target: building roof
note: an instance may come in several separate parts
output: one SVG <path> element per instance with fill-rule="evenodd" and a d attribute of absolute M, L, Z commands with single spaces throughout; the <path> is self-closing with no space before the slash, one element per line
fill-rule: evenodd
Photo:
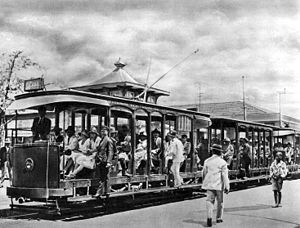
<path fill-rule="evenodd" d="M 127 65 L 119 60 L 114 64 L 117 67 L 111 72 L 107 74 L 103 77 L 95 81 L 83 86 L 72 88 L 74 89 L 86 91 L 90 91 L 97 92 L 97 90 L 100 90 L 104 88 L 127 87 L 129 87 L 132 89 L 137 89 L 141 91 L 145 90 L 145 84 L 139 82 L 130 75 L 124 68 Z M 149 87 L 148 92 L 153 93 L 159 95 L 169 96 L 170 93 L 167 91 L 155 88 L 150 88 Z"/>
<path fill-rule="evenodd" d="M 135 80 L 128 72 L 123 69 L 123 68 L 127 65 L 119 61 L 118 61 L 114 64 L 116 67 L 114 70 L 103 77 L 89 84 L 89 85 L 104 84 L 109 83 L 128 82 L 136 84 L 141 84 Z"/>
<path fill-rule="evenodd" d="M 242 120 L 244 119 L 243 101 L 233 101 L 231 102 L 205 103 L 200 105 L 200 112 L 204 112 L 210 114 L 212 118 L 217 117 L 227 117 Z M 262 123 L 278 126 L 280 121 L 279 113 L 269 110 L 247 103 L 245 103 L 247 120 Z M 281 115 L 281 123 L 285 128 L 290 127 L 294 129 L 300 130 L 300 120 L 286 115 Z M 172 107 L 179 107 L 191 110 L 195 110 L 198 108 L 196 104 L 188 104 L 184 105 L 177 105 Z"/>
<path fill-rule="evenodd" d="M 241 101 L 234 101 L 230 102 L 226 102 L 208 103 L 201 103 L 199 111 L 207 113 L 209 113 L 213 116 L 219 116 L 236 117 L 234 116 L 243 114 L 243 102 Z M 258 107 L 248 103 L 245 104 L 246 108 L 247 115 L 253 113 L 262 113 L 260 114 L 266 113 L 270 113 L 271 111 Z M 181 107 L 187 109 L 197 109 L 197 105 L 193 104 L 189 104 L 185 105 L 177 105 L 172 107 Z"/>

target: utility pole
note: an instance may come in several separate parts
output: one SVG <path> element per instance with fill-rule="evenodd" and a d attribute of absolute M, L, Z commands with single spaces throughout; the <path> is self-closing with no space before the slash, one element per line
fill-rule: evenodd
<path fill-rule="evenodd" d="M 205 93 L 201 93 L 201 84 L 199 83 L 197 83 L 198 87 L 198 101 L 196 106 L 197 108 L 197 112 L 200 112 L 201 110 L 201 102 L 202 94 L 203 94 Z"/>
<path fill-rule="evenodd" d="M 244 120 L 248 119 L 246 117 L 246 114 L 247 116 L 246 111 L 245 96 L 245 76 L 242 76 L 243 86 L 243 114 Z"/>
<path fill-rule="evenodd" d="M 283 92 L 281 91 L 278 92 L 279 98 L 279 127 L 282 127 L 282 114 L 281 99 L 281 95 L 286 94 L 286 88 L 284 88 Z"/>

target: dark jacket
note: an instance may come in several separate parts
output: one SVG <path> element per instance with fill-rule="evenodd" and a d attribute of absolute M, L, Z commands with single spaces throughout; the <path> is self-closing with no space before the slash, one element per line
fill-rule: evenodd
<path fill-rule="evenodd" d="M 107 162 L 111 163 L 114 151 L 113 144 L 112 140 L 107 136 L 105 136 L 105 137 L 101 139 L 100 143 L 97 149 L 97 158 L 98 162 L 102 162 L 103 163 Z"/>
<path fill-rule="evenodd" d="M 48 139 L 47 138 L 47 136 L 50 132 L 51 124 L 51 120 L 46 117 L 45 117 L 40 120 L 40 117 L 35 117 L 33 123 L 31 130 L 33 134 L 33 141 L 41 139 L 44 140 Z"/>

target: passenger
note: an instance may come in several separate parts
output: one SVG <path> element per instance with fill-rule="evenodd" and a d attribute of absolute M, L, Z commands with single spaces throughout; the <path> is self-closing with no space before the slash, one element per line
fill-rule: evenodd
<path fill-rule="evenodd" d="M 109 129 L 106 125 L 101 128 L 101 140 L 99 145 L 97 148 L 96 159 L 96 163 L 99 170 L 100 176 L 100 180 L 98 188 L 96 194 L 93 196 L 97 198 L 99 197 L 105 192 L 104 188 L 107 183 L 108 176 L 110 167 L 111 167 L 112 163 L 111 164 L 114 151 L 113 150 L 113 143 L 109 136 Z"/>
<path fill-rule="evenodd" d="M 65 139 L 65 148 L 62 156 L 61 157 L 60 165 L 60 169 L 63 173 L 68 174 L 72 169 L 74 165 L 74 162 L 76 155 L 75 153 L 78 153 L 78 150 L 79 146 L 77 137 L 75 135 L 75 130 L 73 126 L 69 126 L 66 130 L 67 136 Z"/>
<path fill-rule="evenodd" d="M 248 139 L 246 138 L 242 138 L 240 139 L 241 145 L 241 155 L 240 159 L 241 167 L 245 169 L 245 173 L 246 177 L 250 177 L 250 172 L 249 172 L 251 161 L 250 155 L 251 153 L 251 148 L 249 144 L 248 143 Z"/>
<path fill-rule="evenodd" d="M 182 142 L 177 138 L 177 132 L 173 130 L 173 131 L 170 132 L 171 141 L 170 146 L 169 153 L 172 157 L 173 165 L 172 163 L 171 170 L 174 176 L 174 187 L 177 187 L 183 184 L 183 180 L 181 176 L 180 175 L 180 166 L 184 159 L 183 152 L 184 154 L 184 150 Z"/>
<path fill-rule="evenodd" d="M 161 155 L 161 147 L 162 141 L 160 135 L 161 134 L 159 130 L 158 132 L 158 129 L 154 129 L 156 130 L 152 131 L 152 137 L 151 160 L 151 164 L 153 171 L 159 171 L 156 169 L 158 169 L 160 165 Z"/>
<path fill-rule="evenodd" d="M 284 150 L 285 152 L 286 164 L 290 165 L 292 160 L 293 152 L 293 148 L 291 147 L 291 143 L 289 142 L 288 141 L 287 146 Z"/>
<path fill-rule="evenodd" d="M 63 135 L 61 135 L 62 128 L 60 128 L 57 126 L 55 126 L 51 131 L 50 133 L 52 137 L 51 140 L 51 141 L 56 143 L 59 144 L 63 144 L 64 139 Z M 52 133 L 54 134 L 51 134 Z"/>
<path fill-rule="evenodd" d="M 275 159 L 271 165 L 270 168 L 270 176 L 272 185 L 272 189 L 274 193 L 274 197 L 275 203 L 274 208 L 281 207 L 281 205 L 282 193 L 281 193 L 283 182 L 283 178 L 286 177 L 287 174 L 287 170 L 286 165 L 282 160 L 282 152 L 277 152 L 276 155 Z"/>
<path fill-rule="evenodd" d="M 125 141 L 125 137 L 128 136 L 130 136 L 130 131 L 129 127 L 125 124 L 123 126 L 122 124 L 119 134 L 119 141 L 121 142 Z"/>
<path fill-rule="evenodd" d="M 169 132 L 165 137 L 164 146 L 164 148 L 165 152 L 164 150 L 165 164 L 165 170 L 167 174 L 169 174 L 172 163 L 172 155 L 170 153 L 170 149 L 171 137 Z"/>
<path fill-rule="evenodd" d="M 75 163 L 75 167 L 74 171 L 70 173 L 67 177 L 67 179 L 75 178 L 78 173 L 84 169 L 82 168 L 94 169 L 95 167 L 95 161 L 96 151 L 93 152 L 92 148 L 91 147 L 91 143 L 89 139 L 89 135 L 85 130 L 81 132 L 81 139 L 79 142 L 79 150 L 81 153 L 77 158 Z"/>
<path fill-rule="evenodd" d="M 120 152 L 118 156 L 118 160 L 120 163 L 122 176 L 126 176 L 130 175 L 127 171 L 128 168 L 129 158 L 131 150 L 131 138 L 130 136 L 126 136 L 123 142 L 120 142 L 119 150 Z"/>
<path fill-rule="evenodd" d="M 146 164 L 147 158 L 147 136 L 143 133 L 145 132 L 140 132 L 140 133 L 138 136 L 138 142 L 136 150 L 134 155 L 135 167 L 138 171 L 138 173 L 143 175 L 145 171 Z"/>
<path fill-rule="evenodd" d="M 234 152 L 234 148 L 232 144 L 231 145 L 231 141 L 228 137 L 224 138 L 223 143 L 222 150 L 223 148 L 223 159 L 226 161 L 228 169 L 232 170 L 232 163 Z"/>
<path fill-rule="evenodd" d="M 203 174 L 203 180 L 202 189 L 207 189 L 207 198 L 206 202 L 207 212 L 207 226 L 210 227 L 212 226 L 212 221 L 214 205 L 215 199 L 217 199 L 217 207 L 216 222 L 219 223 L 223 222 L 223 217 L 222 219 L 224 206 L 223 199 L 223 192 L 228 193 L 230 188 L 228 174 L 227 163 L 221 158 L 222 150 L 222 145 L 213 144 L 212 149 L 212 156 L 204 161 Z"/>
<path fill-rule="evenodd" d="M 40 106 L 38 109 L 39 117 L 35 117 L 33 121 L 33 123 L 31 129 L 33 136 L 33 142 L 37 140 L 47 140 L 50 132 L 51 124 L 51 120 L 45 116 L 46 114 L 46 107 L 44 106 Z"/>
<path fill-rule="evenodd" d="M 181 141 L 182 143 L 184 148 L 182 149 L 184 150 L 183 154 L 184 160 L 181 165 L 180 170 L 181 172 L 185 172 L 186 164 L 186 159 L 190 157 L 191 147 L 191 143 L 190 143 L 188 138 L 185 134 L 181 136 Z"/>
<path fill-rule="evenodd" d="M 273 156 L 274 160 L 278 151 L 279 153 L 279 151 L 283 153 L 284 151 L 284 149 L 281 142 L 278 142 L 274 144 Z M 283 155 L 283 159 L 285 160 L 285 152 Z"/>
<path fill-rule="evenodd" d="M 98 151 L 98 148 L 102 139 L 99 135 L 97 127 L 93 126 L 89 133 L 90 138 L 88 139 L 90 144 L 90 152 L 93 153 Z"/>

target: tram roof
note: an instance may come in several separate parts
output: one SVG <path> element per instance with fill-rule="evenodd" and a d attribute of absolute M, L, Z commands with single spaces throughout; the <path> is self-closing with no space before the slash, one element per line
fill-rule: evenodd
<path fill-rule="evenodd" d="M 224 117 L 211 117 L 211 119 L 213 122 L 214 124 L 214 121 L 222 121 L 230 123 L 234 122 L 239 123 L 248 127 L 253 127 L 268 128 L 274 130 L 276 130 L 281 129 L 275 126 L 265 124 L 249 121 L 237 119 Z"/>
<path fill-rule="evenodd" d="M 71 89 L 67 90 L 42 91 L 31 93 L 26 93 L 19 95 L 15 96 L 15 101 L 7 109 L 13 110 L 36 109 L 40 106 L 50 106 L 61 103 L 78 103 L 95 105 L 104 106 L 113 106 L 122 105 L 132 109 L 145 109 L 150 108 L 154 111 L 171 112 L 175 112 L 181 113 L 187 115 L 192 115 L 196 117 L 194 118 L 210 121 L 210 115 L 206 113 L 201 113 L 193 111 L 181 109 L 158 105 L 157 104 L 145 103 L 141 101 L 127 99 L 89 92 L 75 90 Z"/>

